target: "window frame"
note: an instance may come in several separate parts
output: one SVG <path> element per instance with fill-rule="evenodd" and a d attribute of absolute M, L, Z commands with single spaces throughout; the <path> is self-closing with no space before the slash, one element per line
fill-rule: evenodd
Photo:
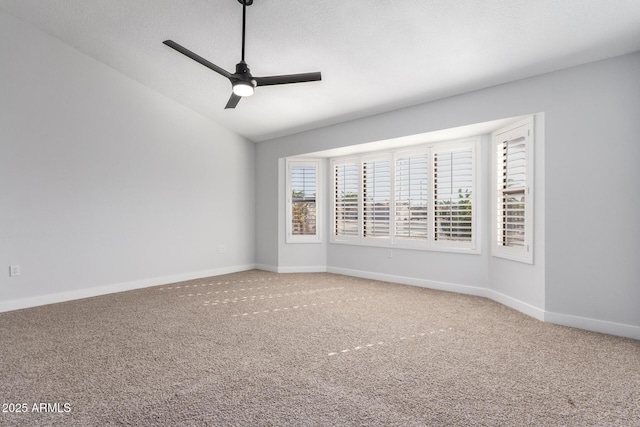
<path fill-rule="evenodd" d="M 492 256 L 530 264 L 534 264 L 534 209 L 535 205 L 534 176 L 534 148 L 535 144 L 534 123 L 534 117 L 529 117 L 502 128 L 492 133 L 491 165 L 492 169 L 492 186 L 491 197 L 492 215 L 491 226 Z M 522 247 L 500 245 L 498 235 L 499 231 L 498 222 L 504 222 L 504 215 L 498 205 L 505 203 L 498 201 L 500 194 L 499 186 L 504 186 L 503 181 L 504 174 L 498 174 L 498 150 L 503 150 L 504 144 L 517 139 L 525 137 L 525 174 L 525 182 L 522 192 L 524 196 L 524 241 Z"/>
<path fill-rule="evenodd" d="M 324 220 L 321 188 L 321 184 L 323 177 L 323 173 L 320 160 L 316 159 L 304 159 L 286 158 L 286 187 L 285 191 L 286 203 L 286 243 L 322 243 L 321 232 Z M 314 167 L 316 172 L 315 193 L 315 213 L 316 217 L 315 234 L 301 235 L 293 234 L 293 208 L 292 185 L 292 169 L 295 167 Z"/>
<path fill-rule="evenodd" d="M 477 154 L 480 136 L 458 140 L 429 143 L 399 149 L 376 152 L 367 152 L 359 155 L 333 158 L 329 162 L 332 175 L 331 219 L 333 227 L 330 233 L 330 243 L 345 244 L 436 251 L 481 254 L 479 223 L 480 211 L 478 178 L 480 171 Z M 473 176 L 471 200 L 472 206 L 472 238 L 471 242 L 434 241 L 433 194 L 433 168 L 434 152 L 450 150 L 464 150 L 471 149 L 472 157 L 472 172 Z M 408 156 L 426 155 L 427 161 L 427 175 L 428 179 L 427 188 L 427 238 L 404 238 L 396 235 L 396 204 L 397 200 L 396 175 L 397 161 Z M 376 159 L 390 159 L 390 181 L 389 236 L 379 237 L 363 237 L 364 220 L 363 199 L 363 163 Z M 336 215 L 336 187 L 335 166 L 355 163 L 358 167 L 358 234 L 353 236 L 336 235 L 335 231 Z"/>

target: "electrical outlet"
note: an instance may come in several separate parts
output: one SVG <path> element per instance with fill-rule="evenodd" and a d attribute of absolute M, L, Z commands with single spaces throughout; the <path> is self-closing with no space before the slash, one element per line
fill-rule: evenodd
<path fill-rule="evenodd" d="M 21 271 L 19 265 L 14 265 L 10 266 L 10 272 L 9 272 L 11 277 L 20 276 Z"/>
<path fill-rule="evenodd" d="M 393 251 L 390 249 L 388 249 L 387 252 L 387 258 L 392 258 L 393 256 Z"/>
<path fill-rule="evenodd" d="M 222 254 L 226 253 L 226 246 L 222 245 L 221 244 L 218 248 L 219 253 Z"/>

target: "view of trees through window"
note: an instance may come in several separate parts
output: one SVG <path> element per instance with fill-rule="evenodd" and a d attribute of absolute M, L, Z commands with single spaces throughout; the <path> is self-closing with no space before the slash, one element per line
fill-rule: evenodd
<path fill-rule="evenodd" d="M 295 165 L 291 167 L 291 173 L 290 177 L 291 183 L 291 216 L 292 220 L 291 227 L 291 231 L 292 235 L 316 235 L 316 229 L 317 211 L 316 196 L 317 172 L 315 166 L 299 166 Z"/>
<path fill-rule="evenodd" d="M 473 184 L 472 154 L 470 150 L 439 153 L 434 154 L 434 181 L 435 217 L 435 240 L 471 241 L 472 235 L 472 214 L 473 208 L 471 199 Z"/>

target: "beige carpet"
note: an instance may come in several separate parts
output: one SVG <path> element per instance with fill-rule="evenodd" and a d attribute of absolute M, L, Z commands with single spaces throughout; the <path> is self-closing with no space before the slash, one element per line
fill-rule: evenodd
<path fill-rule="evenodd" d="M 0 412 L 0 425 L 169 425 L 308 426 L 352 425 L 415 426 L 477 425 L 498 426 L 640 426 L 640 341 L 545 324 L 486 299 L 329 274 L 280 274 L 251 271 L 0 314 L 0 402 L 5 410 L 28 409 L 20 413 Z"/>

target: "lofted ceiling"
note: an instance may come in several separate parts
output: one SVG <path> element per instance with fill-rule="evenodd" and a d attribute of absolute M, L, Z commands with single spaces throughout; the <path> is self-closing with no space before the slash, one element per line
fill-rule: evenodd
<path fill-rule="evenodd" d="M 640 50 L 640 0 L 333 0 L 311 1 L 289 0 L 256 0 L 247 10 L 246 60 L 255 76 L 322 71 L 322 81 L 281 86 L 259 87 L 254 96 L 242 100 L 235 110 L 224 110 L 231 91 L 230 81 L 161 44 L 170 38 L 232 73 L 240 58 L 242 7 L 238 0 L 0 0 L 0 8 L 148 87 L 256 142 L 297 132 L 409 106 L 584 63 Z"/>

